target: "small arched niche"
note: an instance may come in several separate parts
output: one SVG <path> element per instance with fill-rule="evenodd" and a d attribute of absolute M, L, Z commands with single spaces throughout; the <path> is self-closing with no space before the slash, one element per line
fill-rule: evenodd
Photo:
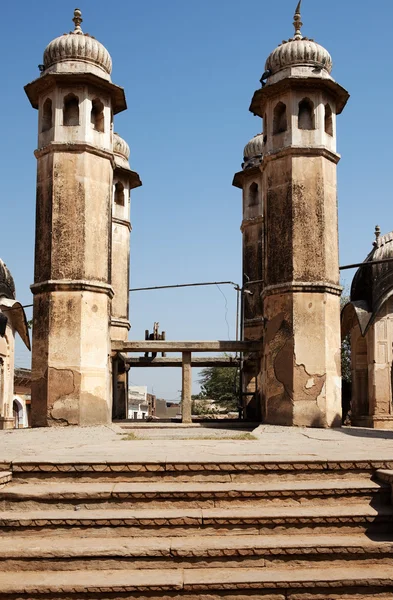
<path fill-rule="evenodd" d="M 265 112 L 263 119 L 263 143 L 265 144 L 267 141 L 267 116 Z"/>
<path fill-rule="evenodd" d="M 97 98 L 92 100 L 91 119 L 91 123 L 94 129 L 99 132 L 104 132 L 104 106 L 102 102 Z"/>
<path fill-rule="evenodd" d="M 259 201 L 259 191 L 258 184 L 254 182 L 250 185 L 248 192 L 248 205 L 249 207 L 258 205 Z"/>
<path fill-rule="evenodd" d="M 79 101 L 78 97 L 71 93 L 64 98 L 63 113 L 63 126 L 79 126 Z"/>
<path fill-rule="evenodd" d="M 115 185 L 114 198 L 115 205 L 124 206 L 125 202 L 124 186 L 121 182 L 117 182 Z"/>
<path fill-rule="evenodd" d="M 333 115 L 332 110 L 330 104 L 326 103 L 325 107 L 324 128 L 326 133 L 331 136 L 333 136 Z"/>
<path fill-rule="evenodd" d="M 315 129 L 315 116 L 314 105 L 312 101 L 308 98 L 304 98 L 299 104 L 298 117 L 298 125 L 299 129 L 306 130 L 311 130 Z"/>
<path fill-rule="evenodd" d="M 42 113 L 42 123 L 41 132 L 45 132 L 51 129 L 52 127 L 52 117 L 53 119 L 52 110 L 52 100 L 48 97 L 43 104 Z"/>
<path fill-rule="evenodd" d="M 285 132 L 287 129 L 287 124 L 286 105 L 280 101 L 274 108 L 273 125 L 273 134 L 276 135 Z"/>

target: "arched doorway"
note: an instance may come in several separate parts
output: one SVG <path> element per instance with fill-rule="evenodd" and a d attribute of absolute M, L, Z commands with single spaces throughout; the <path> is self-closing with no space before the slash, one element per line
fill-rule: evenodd
<path fill-rule="evenodd" d="M 21 403 L 16 399 L 14 399 L 13 402 L 13 412 L 14 424 L 14 428 L 17 429 L 22 426 L 23 426 L 23 407 Z"/>

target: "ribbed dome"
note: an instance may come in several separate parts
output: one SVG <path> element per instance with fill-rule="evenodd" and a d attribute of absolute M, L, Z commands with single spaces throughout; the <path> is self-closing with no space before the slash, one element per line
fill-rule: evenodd
<path fill-rule="evenodd" d="M 302 36 L 301 29 L 302 25 L 300 12 L 301 0 L 296 9 L 294 20 L 295 33 L 294 38 L 282 42 L 269 56 L 266 62 L 265 67 L 266 71 L 270 71 L 270 76 L 284 68 L 297 65 L 302 66 L 312 66 L 326 70 L 329 74 L 332 69 L 332 58 L 327 50 L 313 40 Z"/>
<path fill-rule="evenodd" d="M 82 21 L 80 9 L 75 9 L 73 20 L 75 24 L 75 31 L 62 35 L 50 42 L 44 52 L 44 67 L 47 69 L 57 63 L 73 60 L 91 63 L 97 66 L 110 75 L 112 68 L 112 61 L 109 53 L 104 46 L 93 37 L 88 34 L 84 34 L 80 26 Z"/>
<path fill-rule="evenodd" d="M 0 258 L 0 296 L 5 297 L 12 300 L 15 299 L 15 286 L 13 278 L 9 270 L 4 262 Z"/>
<path fill-rule="evenodd" d="M 264 140 L 263 139 L 264 137 L 262 133 L 259 133 L 252 138 L 246 145 L 243 154 L 244 158 L 243 169 L 247 169 L 257 165 L 262 162 Z"/>
<path fill-rule="evenodd" d="M 113 138 L 113 152 L 122 156 L 127 160 L 129 159 L 130 154 L 130 150 L 129 146 L 125 140 L 118 135 L 120 134 L 114 133 Z"/>
<path fill-rule="evenodd" d="M 117 133 L 113 133 L 113 150 L 115 157 L 115 162 L 116 166 L 125 169 L 130 170 L 129 158 L 130 156 L 130 150 L 129 146 L 126 141 L 122 138 Z"/>
<path fill-rule="evenodd" d="M 252 138 L 247 144 L 244 149 L 244 160 L 248 159 L 263 155 L 263 134 L 259 133 Z"/>
<path fill-rule="evenodd" d="M 271 53 L 266 62 L 265 69 L 268 70 L 273 74 L 286 67 L 297 65 L 307 65 L 314 66 L 318 68 L 324 68 L 329 74 L 332 69 L 332 59 L 328 51 L 320 45 L 312 40 L 305 38 L 300 39 L 292 39 L 284 42 Z"/>

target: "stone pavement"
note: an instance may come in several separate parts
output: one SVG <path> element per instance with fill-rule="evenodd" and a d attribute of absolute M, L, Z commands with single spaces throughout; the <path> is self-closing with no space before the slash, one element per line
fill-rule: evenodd
<path fill-rule="evenodd" d="M 190 428 L 159 428 L 150 424 L 134 430 L 129 427 L 124 431 L 118 423 L 106 426 L 84 428 L 68 427 L 0 431 L 0 462 L 24 461 L 87 462 L 197 462 L 293 461 L 302 460 L 312 461 L 393 460 L 393 431 L 374 430 L 359 428 L 346 428 L 332 430 L 295 428 L 261 425 L 250 432 L 257 439 L 240 439 L 250 429 L 234 430 L 225 425 L 221 430 L 208 427 Z M 137 439 L 124 439 L 128 436 Z"/>

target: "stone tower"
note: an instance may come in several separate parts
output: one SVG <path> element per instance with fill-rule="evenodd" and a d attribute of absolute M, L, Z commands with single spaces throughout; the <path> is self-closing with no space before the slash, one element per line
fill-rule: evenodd
<path fill-rule="evenodd" d="M 111 320 L 111 340 L 126 341 L 130 329 L 129 314 L 129 281 L 130 259 L 130 234 L 131 230 L 130 211 L 131 190 L 141 185 L 139 175 L 130 168 L 129 162 L 130 150 L 128 145 L 118 134 L 114 133 L 113 138 L 114 165 L 112 211 L 112 228 L 111 261 L 112 285 L 115 294 L 112 301 Z M 128 366 L 125 361 L 125 357 L 122 353 L 118 353 L 113 358 L 113 396 L 112 419 L 127 419 L 128 375 Z"/>
<path fill-rule="evenodd" d="M 32 426 L 61 425 L 89 425 L 107 423 L 111 418 L 111 401 L 112 395 L 110 333 L 112 288 L 111 283 L 111 250 L 113 174 L 115 166 L 113 150 L 113 115 L 126 109 L 124 90 L 111 82 L 112 59 L 104 46 L 81 29 L 81 13 L 77 8 L 74 13 L 75 30 L 56 38 L 46 48 L 40 77 L 25 87 L 30 103 L 39 111 L 38 126 L 36 225 L 35 267 L 33 291 Z"/>
<path fill-rule="evenodd" d="M 263 311 L 262 296 L 264 232 L 262 193 L 262 174 L 261 167 L 264 143 L 262 134 L 258 134 L 244 147 L 242 170 L 234 176 L 233 185 L 242 189 L 242 209 L 243 217 L 241 226 L 243 251 L 242 256 L 243 285 L 242 302 L 242 326 L 243 340 L 261 340 L 263 336 Z M 254 355 L 245 355 L 243 362 L 242 374 L 243 412 L 245 417 L 254 420 L 259 420 L 261 416 L 261 394 L 262 382 L 260 374 L 260 363 Z"/>
<path fill-rule="evenodd" d="M 111 340 L 126 340 L 130 329 L 129 314 L 129 278 L 130 256 L 130 234 L 131 230 L 130 213 L 130 194 L 131 190 L 141 185 L 139 175 L 130 168 L 129 162 L 130 150 L 128 145 L 118 134 L 114 133 L 113 138 L 113 148 L 115 163 L 113 182 L 112 220 L 112 247 L 111 258 L 112 286 L 114 290 L 114 297 L 112 301 L 111 328 Z"/>
<path fill-rule="evenodd" d="M 299 1 L 294 20 L 295 33 L 293 38 L 283 43 L 271 53 L 267 60 L 261 88 L 255 92 L 250 108 L 251 112 L 263 119 L 262 196 L 264 226 L 262 267 L 263 279 L 264 352 L 262 362 L 262 417 L 267 424 L 327 427 L 341 425 L 340 333 L 340 300 L 336 182 L 336 166 L 340 158 L 336 150 L 336 116 L 342 111 L 350 95 L 331 78 L 332 61 L 328 51 L 315 42 L 303 36 Z"/>

